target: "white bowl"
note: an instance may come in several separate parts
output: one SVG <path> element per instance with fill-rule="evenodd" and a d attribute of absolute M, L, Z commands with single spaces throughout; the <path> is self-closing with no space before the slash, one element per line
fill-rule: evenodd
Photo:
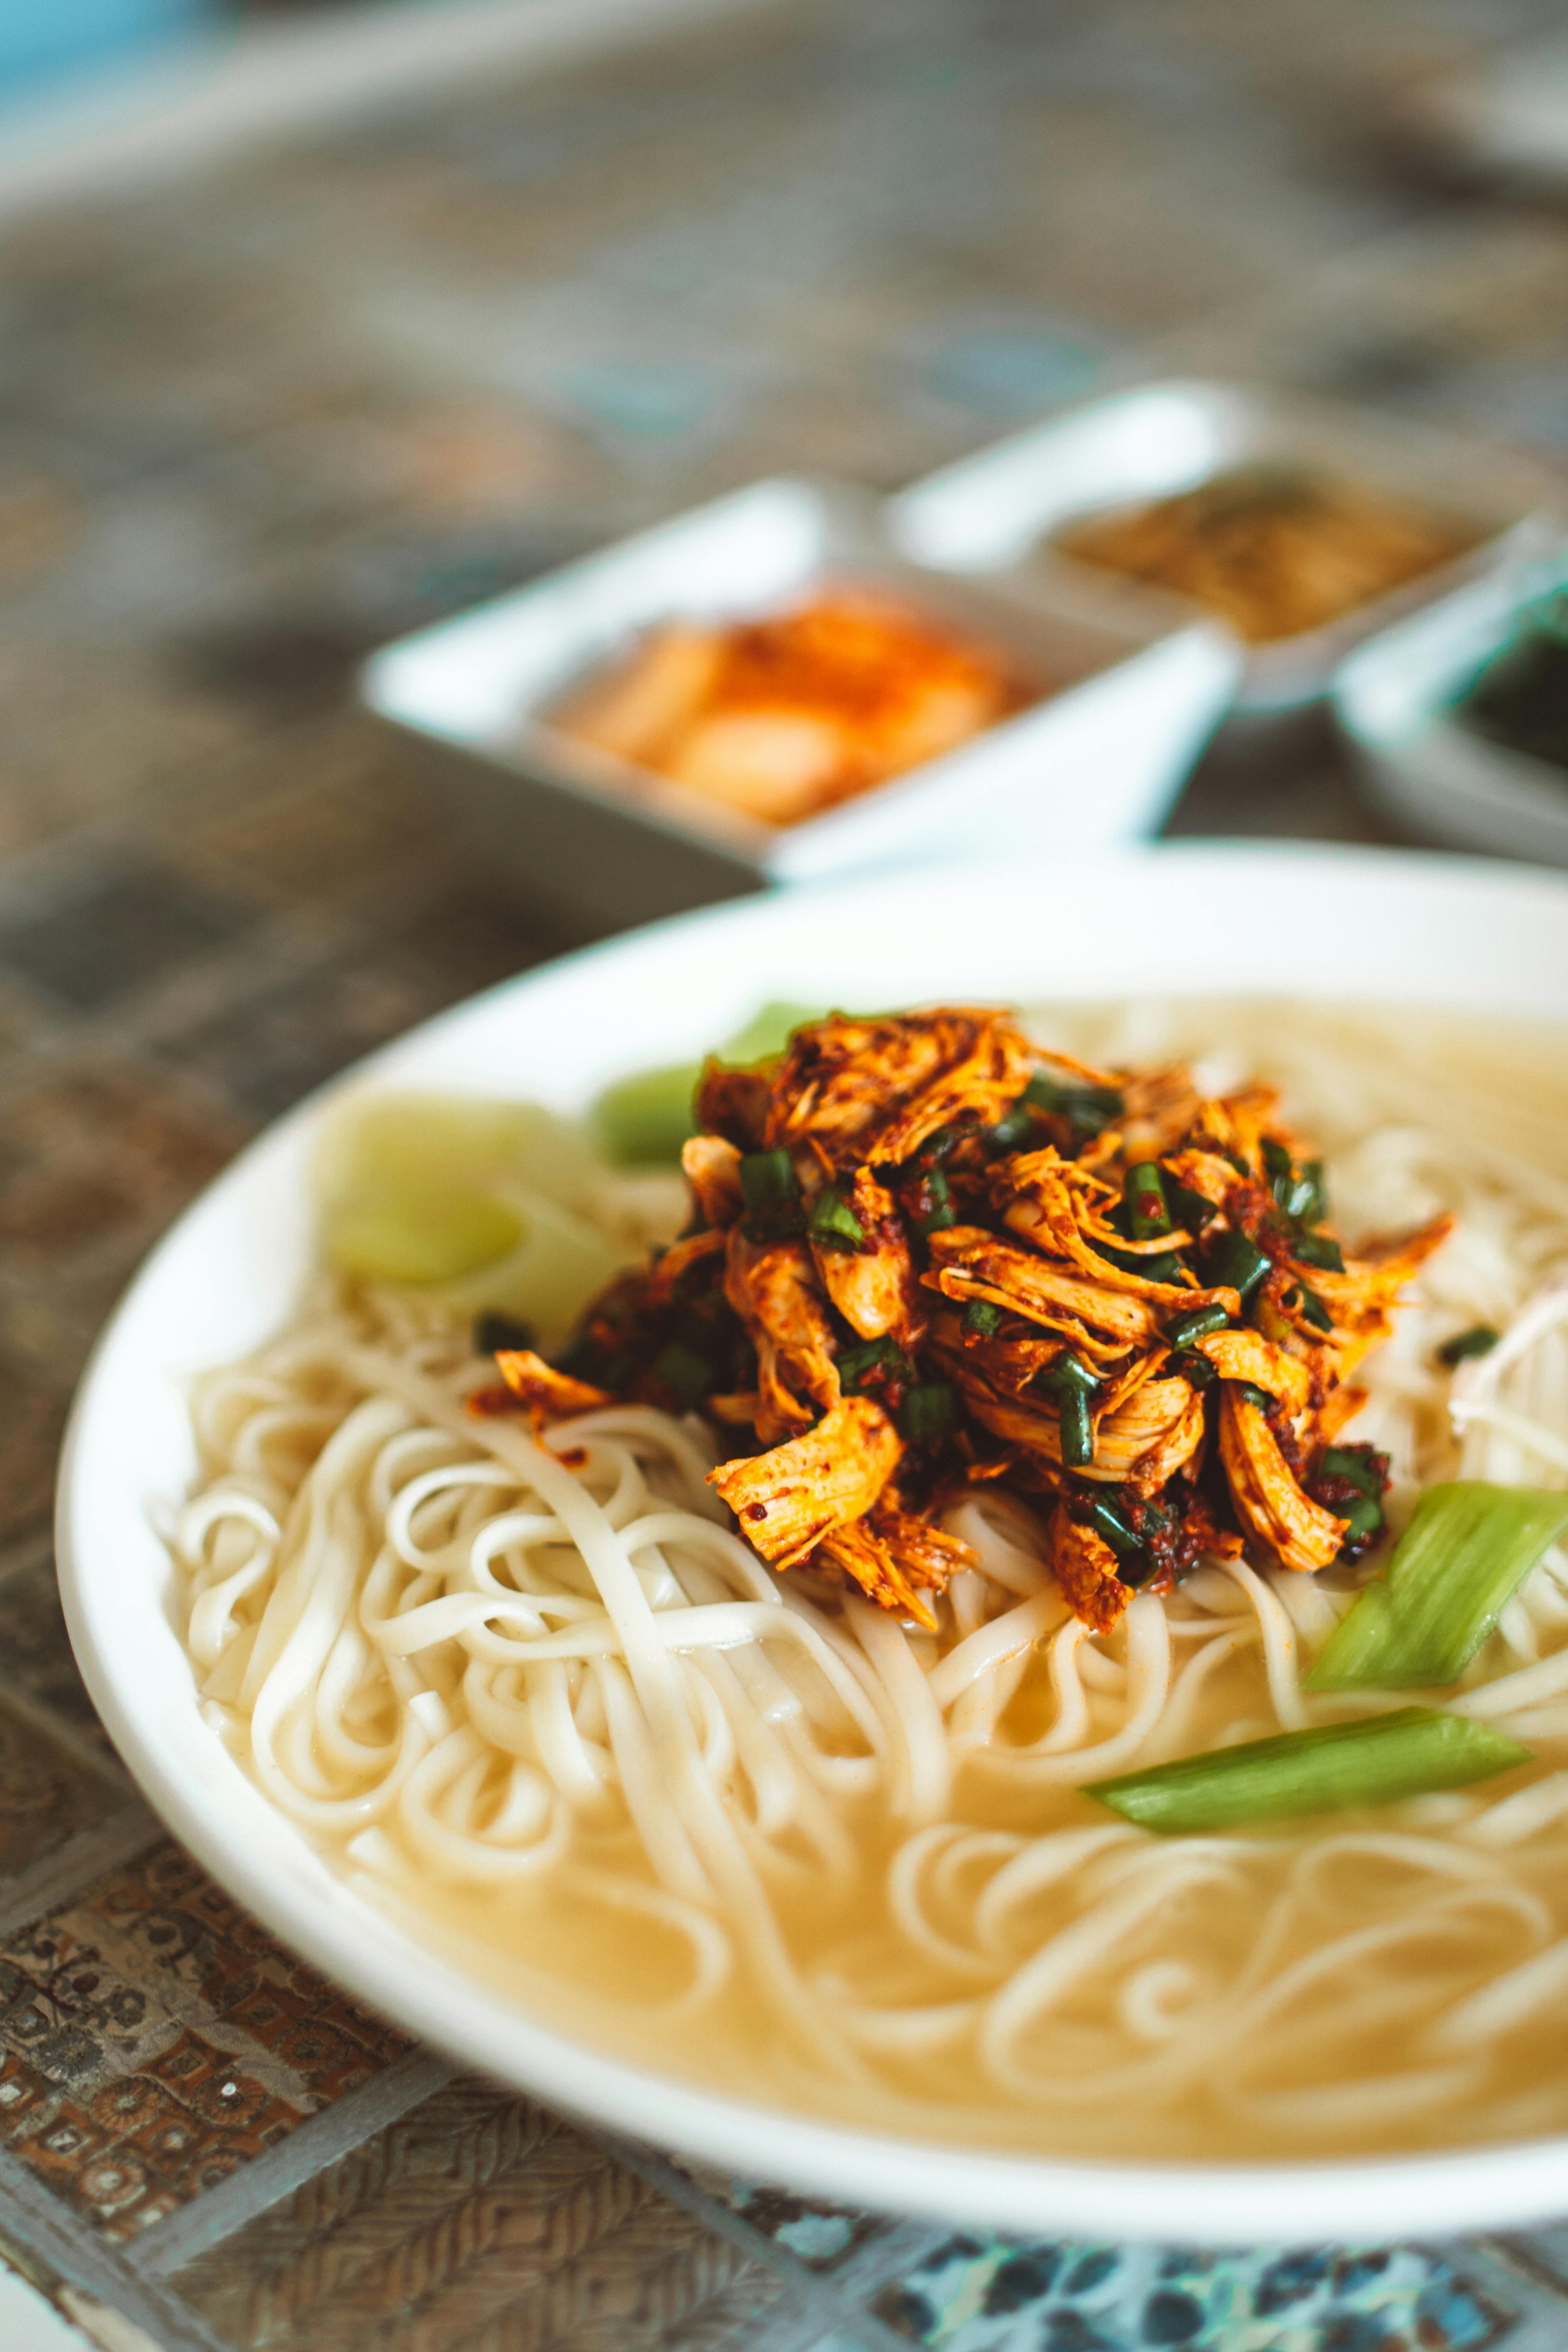
<path fill-rule="evenodd" d="M 1005 584 L 918 569 L 892 548 L 878 502 L 847 486 L 784 477 L 755 483 L 607 548 L 508 595 L 384 648 L 366 664 L 361 686 L 368 708 L 417 742 L 491 877 L 565 900 L 568 915 L 616 929 L 768 885 L 993 853 L 1103 847 L 1154 832 L 1234 690 L 1241 656 L 1229 635 L 1184 605 L 1132 605 L 1071 587 L 1021 597 Z M 949 752 L 804 822 L 777 829 L 577 741 L 548 723 L 547 709 L 569 681 L 650 627 L 676 616 L 728 622 L 792 603 L 826 580 L 879 588 L 974 639 L 1007 649 L 1023 673 L 1057 683 L 1037 701 Z"/>
<path fill-rule="evenodd" d="M 331 1088 L 280 1121 L 198 1201 L 149 1259 L 101 1339 L 77 1400 L 60 1474 L 58 1527 L 62 1587 L 72 1639 L 91 1694 L 132 1771 L 174 1830 L 240 1902 L 353 1993 L 468 2063 L 612 2127 L 807 2191 L 1001 2227 L 1216 2243 L 1353 2239 L 1520 2224 L 1568 2208 L 1568 2137 L 1398 2160 L 1142 2166 L 1019 2157 L 864 2134 L 662 2078 L 547 2030 L 458 1965 L 433 1956 L 342 1881 L 255 1789 L 200 1718 L 190 1666 L 170 1621 L 172 1571 L 152 1515 L 184 1489 L 195 1467 L 183 1384 L 192 1370 L 244 1352 L 284 1318 L 310 1258 L 305 1165 Z M 1568 1016 L 1568 881 L 1491 866 L 1357 851 L 1199 845 L 889 877 L 868 885 L 784 893 L 686 918 L 521 977 L 426 1025 L 342 1080 L 525 1094 L 569 1108 L 615 1074 L 692 1055 L 767 998 L 872 1003 L 1254 991 Z"/>
<path fill-rule="evenodd" d="M 1452 718 L 1451 705 L 1483 663 L 1507 639 L 1521 606 L 1540 591 L 1568 579 L 1568 558 L 1561 552 L 1553 564 L 1483 579 L 1370 641 L 1345 663 L 1335 684 L 1333 708 L 1371 802 L 1402 828 L 1449 845 L 1568 866 L 1568 772 L 1500 745 Z"/>
<path fill-rule="evenodd" d="M 1194 612 L 1204 608 L 1076 560 L 1049 543 L 1049 536 L 1070 519 L 1100 509 L 1175 496 L 1236 467 L 1256 463 L 1300 465 L 1447 513 L 1472 525 L 1478 539 L 1471 549 L 1313 629 L 1247 648 L 1236 709 L 1247 716 L 1289 711 L 1322 698 L 1336 664 L 1370 632 L 1545 535 L 1535 509 L 1552 486 L 1542 469 L 1479 443 L 1342 404 L 1242 385 L 1174 379 L 1107 394 L 943 467 L 889 501 L 888 528 L 908 559 L 964 575 L 1016 583 L 1020 593 L 1058 596 L 1069 586 L 1122 599 L 1132 611 Z"/>

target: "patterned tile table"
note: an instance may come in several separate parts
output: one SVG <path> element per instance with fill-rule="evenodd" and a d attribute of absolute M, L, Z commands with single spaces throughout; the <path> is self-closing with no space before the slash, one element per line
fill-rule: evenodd
<path fill-rule="evenodd" d="M 1534 17 L 1533 0 L 795 0 L 536 80 L 426 101 L 204 177 L 0 226 L 0 2252 L 110 2352 L 1132 2352 L 1147 2346 L 1256 2352 L 1541 2352 L 1568 2345 L 1568 2230 L 1517 2242 L 1215 2256 L 1003 2241 L 805 2204 L 766 2183 L 723 2180 L 594 2137 L 416 2048 L 273 1944 L 159 1831 L 103 1739 L 74 1672 L 56 1600 L 47 1521 L 61 1418 L 92 1333 L 152 1237 L 255 1129 L 347 1060 L 447 1003 L 570 943 L 550 900 L 500 906 L 441 831 L 418 774 L 353 714 L 348 681 L 366 646 L 762 469 L 806 466 L 892 484 L 1082 390 L 1177 362 L 1291 374 L 1560 453 L 1568 446 L 1568 224 L 1433 178 L 1382 133 L 1385 94 Z M 1306 729 L 1289 745 L 1228 742 L 1194 778 L 1174 828 L 1371 836 L 1332 746 Z"/>

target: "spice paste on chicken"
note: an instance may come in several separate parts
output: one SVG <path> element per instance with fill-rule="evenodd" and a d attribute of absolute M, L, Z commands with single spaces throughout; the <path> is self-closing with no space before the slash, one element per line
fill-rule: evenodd
<path fill-rule="evenodd" d="M 1167 1591 L 1200 1559 L 1257 1547 L 1306 1574 L 1367 1549 L 1388 1471 L 1381 1454 L 1335 1442 L 1363 1400 L 1355 1367 L 1387 1334 L 1401 1289 L 1450 1231 L 1448 1217 L 1347 1255 L 1329 1222 L 1321 1165 L 1278 1116 L 1276 1091 L 1261 1086 L 1205 1100 L 1184 1069 L 1102 1070 L 1037 1047 L 1002 1013 L 962 1006 L 868 1019 L 837 1014 L 796 1029 L 783 1057 L 748 1069 L 707 1066 L 684 1158 L 693 1212 L 683 1238 L 598 1298 L 557 1367 L 523 1349 L 497 1357 L 507 1388 L 543 1422 L 621 1396 L 708 1416 L 730 1451 L 711 1478 L 754 1550 L 772 1566 L 850 1579 L 881 1605 L 934 1629 L 931 1598 L 969 1555 L 938 1519 L 968 1487 L 999 1480 L 1033 1501 L 1047 1528 L 1051 1566 L 1069 1606 L 1098 1633 L 1113 1628 L 1136 1591 Z"/>

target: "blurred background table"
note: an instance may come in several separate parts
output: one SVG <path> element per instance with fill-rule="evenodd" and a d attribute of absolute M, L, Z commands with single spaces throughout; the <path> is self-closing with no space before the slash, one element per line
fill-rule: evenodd
<path fill-rule="evenodd" d="M 204 167 L 0 214 L 0 2248 L 104 2347 L 496 2352 L 751 2346 L 762 2351 L 1114 2352 L 1172 2344 L 1243 2352 L 1526 2352 L 1568 2341 L 1568 2231 L 1518 2242 L 1218 2260 L 1106 2246 L 1019 2246 L 815 2208 L 607 2146 L 406 2045 L 279 1950 L 157 1832 L 110 1753 L 75 1675 L 55 1599 L 47 1522 L 66 1401 L 95 1328 L 151 1238 L 250 1132 L 346 1061 L 447 1003 L 567 945 L 544 912 L 496 902 L 439 828 L 418 776 L 353 708 L 353 667 L 368 647 L 679 506 L 772 468 L 820 468 L 889 488 L 1079 393 L 1171 368 L 1252 375 L 1352 395 L 1568 457 L 1568 219 L 1433 167 L 1407 133 L 1409 91 L 1542 18 L 1527 3 L 1186 0 L 757 0 L 541 70 L 515 66 Z M 1172 830 L 1373 838 L 1324 730 L 1212 753 L 1174 813 Z"/>

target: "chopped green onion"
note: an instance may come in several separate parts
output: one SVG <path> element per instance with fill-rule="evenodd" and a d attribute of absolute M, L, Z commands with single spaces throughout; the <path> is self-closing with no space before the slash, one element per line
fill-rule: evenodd
<path fill-rule="evenodd" d="M 933 1171 L 924 1181 L 924 1193 L 932 1205 L 918 1221 L 920 1232 L 927 1235 L 957 1223 L 957 1212 L 952 1208 L 947 1179 L 938 1171 Z"/>
<path fill-rule="evenodd" d="M 777 1149 L 745 1154 L 740 1160 L 737 1173 L 748 1209 L 758 1210 L 777 1206 L 795 1198 L 799 1188 L 788 1150 Z"/>
<path fill-rule="evenodd" d="M 1094 1459 L 1094 1441 L 1089 1400 L 1100 1385 L 1100 1377 L 1070 1352 L 1063 1352 L 1042 1379 L 1042 1386 L 1058 1400 L 1059 1439 L 1063 1465 L 1073 1469 L 1088 1466 Z"/>
<path fill-rule="evenodd" d="M 1333 1506 L 1334 1515 L 1343 1518 L 1346 1531 L 1341 1549 L 1348 1554 L 1366 1545 L 1369 1538 L 1379 1533 L 1384 1526 L 1384 1512 L 1381 1500 L 1373 1496 L 1363 1495 L 1342 1510 L 1337 1506 Z"/>
<path fill-rule="evenodd" d="M 909 1360 L 892 1339 L 884 1336 L 847 1350 L 838 1357 L 837 1366 L 842 1389 L 852 1391 L 862 1385 L 868 1372 L 882 1367 L 889 1376 L 909 1380 L 913 1372 Z"/>
<path fill-rule="evenodd" d="M 1120 1249 L 1097 1239 L 1092 1244 L 1100 1255 L 1123 1270 L 1142 1276 L 1153 1282 L 1169 1285 L 1178 1282 L 1184 1271 L 1182 1261 L 1174 1252 L 1164 1252 L 1143 1255 Z"/>
<path fill-rule="evenodd" d="M 1344 1270 L 1344 1260 L 1340 1244 L 1328 1235 L 1316 1233 L 1303 1233 L 1292 1243 L 1292 1254 L 1298 1261 L 1329 1271 L 1342 1274 Z"/>
<path fill-rule="evenodd" d="M 1300 1310 L 1307 1322 L 1319 1330 L 1328 1332 L 1333 1328 L 1331 1316 L 1321 1297 L 1304 1285 L 1300 1288 Z"/>
<path fill-rule="evenodd" d="M 862 1247 L 865 1238 L 863 1227 L 842 1195 L 830 1190 L 823 1192 L 813 1206 L 807 1224 L 809 1237 L 820 1245 L 834 1250 L 853 1251 Z"/>
<path fill-rule="evenodd" d="M 1433 1688 L 1454 1684 L 1492 1631 L 1500 1613 L 1542 1553 L 1568 1529 L 1568 1494 L 1458 1480 L 1427 1489 L 1393 1553 L 1384 1579 L 1363 1591 L 1307 1677 L 1308 1688 L 1325 1691 L 1363 1688 Z"/>
<path fill-rule="evenodd" d="M 916 1383 L 908 1390 L 898 1416 L 899 1426 L 903 1435 L 913 1443 L 934 1443 L 948 1435 L 957 1423 L 957 1397 L 955 1390 L 946 1382 Z"/>
<path fill-rule="evenodd" d="M 1347 1504 L 1335 1499 L 1326 1506 L 1346 1523 L 1341 1556 L 1354 1558 L 1383 1532 L 1385 1522 L 1384 1501 L 1386 1456 L 1373 1456 L 1370 1448 L 1331 1446 L 1325 1449 L 1319 1466 L 1321 1476 L 1344 1483 L 1353 1490 L 1353 1499 Z M 1321 1488 L 1316 1490 L 1320 1499 L 1323 1499 Z"/>
<path fill-rule="evenodd" d="M 1235 1288 L 1245 1302 L 1270 1270 L 1271 1260 L 1239 1229 L 1233 1229 L 1219 1236 L 1207 1254 L 1205 1268 L 1213 1286 Z"/>
<path fill-rule="evenodd" d="M 933 1169 L 963 1139 L 966 1130 L 958 1125 L 951 1125 L 937 1129 L 921 1144 L 913 1157 L 913 1165 L 923 1170 Z"/>
<path fill-rule="evenodd" d="M 1197 1234 L 1219 1212 L 1217 1206 L 1200 1192 L 1181 1183 L 1167 1171 L 1163 1171 L 1163 1181 L 1165 1198 L 1176 1224 Z"/>
<path fill-rule="evenodd" d="M 963 1330 L 971 1336 L 988 1338 L 994 1335 L 1004 1318 L 1004 1310 L 994 1302 L 976 1298 L 971 1300 L 965 1308 L 963 1319 Z"/>
<path fill-rule="evenodd" d="M 1180 1315 L 1166 1328 L 1164 1338 L 1169 1347 L 1179 1349 L 1191 1347 L 1194 1341 L 1225 1328 L 1229 1319 L 1225 1308 L 1216 1302 Z"/>
<path fill-rule="evenodd" d="M 1130 1167 L 1124 1181 L 1123 1199 L 1132 1239 L 1146 1240 L 1168 1234 L 1173 1229 L 1166 1201 L 1159 1165 L 1151 1160 Z"/>
<path fill-rule="evenodd" d="M 1123 1557 L 1142 1550 L 1141 1539 L 1122 1518 L 1114 1506 L 1107 1499 L 1098 1496 L 1089 1507 L 1087 1519 L 1115 1552 Z"/>
<path fill-rule="evenodd" d="M 1310 1179 L 1293 1174 L 1276 1178 L 1270 1189 L 1275 1202 L 1285 1216 L 1292 1221 L 1309 1220 L 1316 1211 L 1318 1197 L 1317 1188 Z"/>
<path fill-rule="evenodd" d="M 1497 1345 L 1500 1335 L 1494 1327 L 1483 1324 L 1471 1327 L 1454 1335 L 1439 1346 L 1436 1351 L 1438 1361 L 1450 1368 L 1468 1359 L 1482 1356 Z"/>
<path fill-rule="evenodd" d="M 652 1375 L 669 1391 L 678 1412 L 689 1410 L 713 1389 L 715 1370 L 708 1359 L 679 1341 L 671 1341 L 661 1349 L 650 1367 Z"/>
<path fill-rule="evenodd" d="M 1089 1412 L 1089 1402 L 1100 1383 L 1100 1374 L 1079 1362 L 1079 1357 L 1069 1352 L 1058 1358 L 1040 1385 L 1055 1397 L 1064 1462 L 1068 1470 L 1083 1470 L 1096 1456 L 1096 1443 Z"/>
<path fill-rule="evenodd" d="M 1093 1462 L 1094 1441 L 1088 1393 L 1079 1389 L 1065 1386 L 1058 1392 L 1060 1453 L 1064 1466 L 1079 1469 Z"/>
<path fill-rule="evenodd" d="M 1027 1109 L 1020 1103 L 1005 1113 L 1003 1118 L 986 1131 L 984 1140 L 990 1149 L 998 1153 L 1010 1153 L 1030 1140 L 1035 1132 L 1035 1126 Z"/>
<path fill-rule="evenodd" d="M 1161 1834 L 1197 1833 L 1354 1806 L 1380 1804 L 1468 1784 L 1531 1760 L 1531 1752 L 1484 1722 L 1421 1707 L 1408 1707 L 1368 1719 L 1296 1731 L 1181 1759 L 1171 1763 L 1087 1785 L 1084 1791 L 1141 1827 Z"/>
<path fill-rule="evenodd" d="M 1324 1166 L 1321 1158 L 1302 1163 L 1301 1175 L 1303 1182 L 1311 1186 L 1311 1199 L 1292 1213 L 1308 1223 L 1318 1223 L 1328 1214 L 1328 1199 Z"/>
<path fill-rule="evenodd" d="M 1265 1137 L 1260 1139 L 1260 1153 L 1265 1170 L 1273 1179 L 1289 1178 L 1292 1172 L 1293 1163 L 1288 1149 L 1273 1138 Z"/>
<path fill-rule="evenodd" d="M 1322 1474 L 1345 1480 L 1356 1487 L 1363 1496 L 1381 1503 L 1384 1487 L 1378 1472 L 1363 1450 L 1330 1446 L 1323 1452 L 1320 1466 Z"/>
<path fill-rule="evenodd" d="M 1021 1100 L 1044 1111 L 1065 1116 L 1076 1132 L 1086 1137 L 1098 1134 L 1124 1110 L 1124 1098 L 1121 1091 L 1093 1087 L 1067 1085 L 1041 1071 L 1031 1080 Z"/>
<path fill-rule="evenodd" d="M 1243 1381 L 1236 1381 L 1228 1384 L 1236 1397 L 1265 1413 L 1268 1412 L 1272 1401 L 1268 1392 L 1252 1383 Z"/>
<path fill-rule="evenodd" d="M 532 1327 L 521 1318 L 500 1310 L 487 1309 L 477 1315 L 473 1328 L 474 1353 L 482 1356 L 493 1355 L 501 1351 L 531 1350 L 537 1346 L 537 1336 Z"/>

